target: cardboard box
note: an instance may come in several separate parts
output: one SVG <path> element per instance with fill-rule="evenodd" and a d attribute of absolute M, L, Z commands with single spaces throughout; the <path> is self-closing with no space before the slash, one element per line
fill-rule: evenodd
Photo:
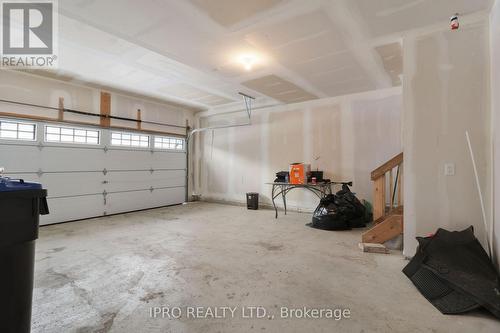
<path fill-rule="evenodd" d="M 292 184 L 306 184 L 307 182 L 307 178 L 311 171 L 310 164 L 298 163 L 294 163 L 290 165 L 290 171 L 289 182 Z"/>

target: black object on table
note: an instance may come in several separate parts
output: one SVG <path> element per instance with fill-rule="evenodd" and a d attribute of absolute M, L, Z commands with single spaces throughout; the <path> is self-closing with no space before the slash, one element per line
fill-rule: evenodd
<path fill-rule="evenodd" d="M 319 182 L 315 184 L 311 183 L 301 184 L 295 184 L 280 182 L 267 183 L 268 185 L 272 185 L 272 203 L 276 213 L 275 218 L 279 217 L 278 216 L 278 211 L 277 207 L 275 203 L 275 199 L 281 195 L 283 200 L 285 215 L 287 214 L 286 196 L 288 192 L 296 188 L 303 188 L 308 190 L 312 192 L 316 195 L 321 199 L 329 194 L 332 194 L 332 185 L 343 184 L 347 184 L 352 187 L 352 182 L 333 182 L 329 181 L 327 182 Z"/>
<path fill-rule="evenodd" d="M 32 183 L 27 183 L 21 180 L 12 180 L 0 177 L 0 265 L 1 269 L 0 280 L 0 322 L 1 332 L 12 333 L 26 333 L 31 331 L 31 315 L 33 284 L 35 245 L 35 241 L 38 237 L 39 221 L 39 214 L 48 214 L 48 208 L 46 200 L 47 191 L 42 189 L 40 184 Z"/>

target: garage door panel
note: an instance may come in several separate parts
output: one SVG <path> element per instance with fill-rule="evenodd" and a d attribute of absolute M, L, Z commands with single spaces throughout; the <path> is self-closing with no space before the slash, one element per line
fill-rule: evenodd
<path fill-rule="evenodd" d="M 151 186 L 155 187 L 154 188 L 174 186 L 185 186 L 185 174 L 186 174 L 184 170 L 172 170 L 168 171 L 156 171 L 151 175 L 150 180 Z"/>
<path fill-rule="evenodd" d="M 101 146 L 93 146 L 81 144 L 66 144 L 54 142 L 44 143 L 42 133 L 38 133 L 39 141 L 30 143 L 22 141 L 11 143 L 0 139 L 0 167 L 5 167 L 7 176 L 41 183 L 48 192 L 49 215 L 41 217 L 41 224 L 49 224 L 101 216 L 105 214 L 112 214 L 182 203 L 185 199 L 186 153 L 161 150 L 137 149 L 126 147 L 122 149 L 111 145 L 109 129 L 101 128 Z M 44 127 L 44 122 L 38 122 L 39 129 Z M 111 149 L 104 150 L 105 146 Z M 107 193 L 104 197 L 103 192 Z"/>
<path fill-rule="evenodd" d="M 151 186 L 150 178 L 152 173 L 148 171 L 136 171 L 134 172 L 111 172 L 107 174 L 108 184 L 106 184 L 106 188 L 108 192 L 130 190 L 149 189 Z"/>
<path fill-rule="evenodd" d="M 48 196 L 50 197 L 71 196 L 89 194 L 102 193 L 104 190 L 104 175 L 101 173 L 59 173 L 55 174 L 44 174 L 39 180 L 48 191 Z"/>
<path fill-rule="evenodd" d="M 171 153 L 160 152 L 152 155 L 151 164 L 154 169 L 186 169 L 186 153 Z"/>
<path fill-rule="evenodd" d="M 96 195 L 92 196 L 86 196 L 75 198 L 70 198 L 48 199 L 48 203 L 50 214 L 41 216 L 40 224 L 43 225 L 86 218 L 93 217 L 102 216 L 104 212 L 104 201 L 102 195 Z"/>
<path fill-rule="evenodd" d="M 5 168 L 6 172 L 37 172 L 41 157 L 41 152 L 37 146 L 29 145 L 0 145 L 0 166 Z"/>
<path fill-rule="evenodd" d="M 145 169 L 151 169 L 151 157 L 152 153 L 150 151 L 138 150 L 111 150 L 107 152 L 104 160 L 106 165 L 109 170 L 122 170 Z"/>
<path fill-rule="evenodd" d="M 149 208 L 155 206 L 150 203 L 153 196 L 151 192 L 146 190 L 147 191 L 141 191 L 122 193 L 112 193 L 107 196 L 107 201 L 106 210 L 107 214 L 112 214 L 124 212 Z"/>
<path fill-rule="evenodd" d="M 153 191 L 141 191 L 125 193 L 113 193 L 108 195 L 106 209 L 107 214 L 114 214 L 128 211 L 145 209 L 169 205 L 177 204 L 184 201 L 184 188 L 171 188 L 167 189 L 156 189 Z"/>
<path fill-rule="evenodd" d="M 103 158 L 104 150 L 75 148 L 53 148 L 45 147 L 41 155 L 41 169 L 44 171 L 88 171 L 103 170 L 105 166 Z"/>
<path fill-rule="evenodd" d="M 152 194 L 152 199 L 151 201 L 152 207 L 157 207 L 165 205 L 172 205 L 184 202 L 185 198 L 185 192 L 184 188 L 166 188 L 164 189 L 155 189 Z"/>

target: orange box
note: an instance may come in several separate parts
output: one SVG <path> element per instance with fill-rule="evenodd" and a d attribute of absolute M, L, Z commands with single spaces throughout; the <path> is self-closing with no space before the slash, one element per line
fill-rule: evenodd
<path fill-rule="evenodd" d="M 289 182 L 292 184 L 303 184 L 307 183 L 307 178 L 310 173 L 310 164 L 299 163 L 295 163 L 290 165 L 290 169 Z"/>

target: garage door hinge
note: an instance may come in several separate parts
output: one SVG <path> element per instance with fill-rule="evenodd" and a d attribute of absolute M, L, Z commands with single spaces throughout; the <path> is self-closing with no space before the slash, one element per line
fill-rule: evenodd
<path fill-rule="evenodd" d="M 154 189 L 153 187 L 150 187 L 150 191 L 151 193 L 155 190 Z"/>
<path fill-rule="evenodd" d="M 107 194 L 108 194 L 105 189 L 102 194 L 103 194 L 103 197 L 104 205 L 108 204 L 107 203 Z"/>
<path fill-rule="evenodd" d="M 37 173 L 38 177 L 42 177 L 44 173 L 42 170 L 43 169 L 38 169 Z"/>
<path fill-rule="evenodd" d="M 154 172 L 154 169 L 152 168 L 149 170 L 151 174 Z"/>
<path fill-rule="evenodd" d="M 103 146 L 105 147 L 103 149 L 105 153 L 109 150 L 107 146 Z"/>
<path fill-rule="evenodd" d="M 38 148 L 41 152 L 44 147 L 43 142 L 39 142 L 38 147 Z"/>
<path fill-rule="evenodd" d="M 102 172 L 103 172 L 103 175 L 106 175 L 108 172 L 106 168 L 104 168 Z"/>
<path fill-rule="evenodd" d="M 151 154 L 154 154 L 154 150 L 152 149 L 150 150 Z"/>

